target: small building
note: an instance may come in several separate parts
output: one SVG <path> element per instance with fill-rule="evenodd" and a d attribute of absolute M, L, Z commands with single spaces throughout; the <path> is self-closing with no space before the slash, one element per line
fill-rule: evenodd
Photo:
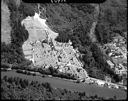
<path fill-rule="evenodd" d="M 123 80 L 122 80 L 118 83 L 121 85 L 123 85 Z"/>
<path fill-rule="evenodd" d="M 108 55 L 111 56 L 113 53 L 110 52 Z"/>
<path fill-rule="evenodd" d="M 111 82 L 111 78 L 109 76 L 105 76 L 105 81 L 110 83 Z"/>
<path fill-rule="evenodd" d="M 116 38 L 114 38 L 113 42 L 118 42 L 118 39 Z"/>
<path fill-rule="evenodd" d="M 97 80 L 97 84 L 101 86 L 104 86 L 105 82 L 100 80 Z"/>
<path fill-rule="evenodd" d="M 121 70 L 120 73 L 120 75 L 124 75 L 123 74 L 127 75 L 127 71 L 125 70 Z"/>
<path fill-rule="evenodd" d="M 115 85 L 115 88 L 118 89 L 120 87 L 117 85 Z"/>
<path fill-rule="evenodd" d="M 108 88 L 111 88 L 111 84 L 108 84 Z"/>
<path fill-rule="evenodd" d="M 114 68 L 114 64 L 109 60 L 107 60 L 108 65 L 112 68 Z"/>
<path fill-rule="evenodd" d="M 124 89 L 127 90 L 127 87 L 125 85 Z"/>
<path fill-rule="evenodd" d="M 120 62 L 119 66 L 123 69 L 124 69 L 124 67 Z"/>
<path fill-rule="evenodd" d="M 63 70 L 59 68 L 58 70 L 61 72 L 63 72 Z"/>
<path fill-rule="evenodd" d="M 118 74 L 122 73 L 121 72 L 121 69 L 120 71 L 118 65 L 115 69 L 115 73 Z"/>
<path fill-rule="evenodd" d="M 8 71 L 13 70 L 11 68 L 7 68 Z"/>

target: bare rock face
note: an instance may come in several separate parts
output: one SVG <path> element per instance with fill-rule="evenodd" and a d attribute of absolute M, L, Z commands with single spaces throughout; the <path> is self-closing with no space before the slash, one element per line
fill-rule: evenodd
<path fill-rule="evenodd" d="M 7 4 L 2 1 L 1 8 L 2 13 L 1 14 L 1 18 L 2 16 L 1 21 L 1 41 L 6 43 L 7 44 L 11 42 L 11 35 L 10 37 L 11 28 L 9 22 L 10 17 L 9 19 L 10 15 L 10 12 L 7 5 L 5 5 Z"/>
<path fill-rule="evenodd" d="M 24 42 L 23 46 L 22 46 L 25 57 L 26 58 L 32 61 L 35 66 L 39 68 L 41 67 L 46 68 L 52 67 L 58 69 L 60 72 L 73 74 L 80 78 L 84 78 L 88 76 L 86 71 L 82 68 L 83 64 L 79 61 L 77 55 L 78 57 L 76 50 L 75 51 L 71 45 L 71 41 L 68 42 L 70 43 L 60 43 L 56 41 L 55 40 L 55 39 L 58 35 L 59 34 L 55 32 L 50 29 L 46 23 L 46 19 L 42 19 L 40 18 L 40 14 L 35 13 L 35 16 L 31 17 L 28 17 L 21 22 L 22 25 L 24 25 L 29 34 L 29 36 L 28 40 Z M 45 44 L 44 42 L 45 40 Z"/>

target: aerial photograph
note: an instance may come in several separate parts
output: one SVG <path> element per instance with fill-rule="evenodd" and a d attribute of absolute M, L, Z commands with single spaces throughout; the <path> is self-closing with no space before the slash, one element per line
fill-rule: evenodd
<path fill-rule="evenodd" d="M 58 0 L 62 3 L 54 3 L 42 2 L 28 3 L 23 0 L 1 0 L 1 100 L 15 100 L 36 101 L 41 100 L 86 100 L 127 100 L 127 0 L 107 0 L 102 3 L 66 3 L 66 0 Z M 50 0 L 53 1 L 58 1 L 56 0 Z"/>

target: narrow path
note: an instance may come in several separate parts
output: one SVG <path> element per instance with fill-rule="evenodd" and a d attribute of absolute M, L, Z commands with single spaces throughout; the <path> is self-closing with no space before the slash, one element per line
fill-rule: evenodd
<path fill-rule="evenodd" d="M 97 20 L 92 23 L 92 27 L 91 27 L 89 35 L 92 42 L 96 42 L 97 40 L 95 33 L 95 29 L 96 27 L 99 14 L 99 5 L 92 5 L 95 6 L 95 12 L 94 10 L 95 15 L 94 13 L 94 18 Z"/>

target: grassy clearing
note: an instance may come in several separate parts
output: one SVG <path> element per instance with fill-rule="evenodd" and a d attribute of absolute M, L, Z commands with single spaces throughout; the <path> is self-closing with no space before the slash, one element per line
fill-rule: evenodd
<path fill-rule="evenodd" d="M 10 43 L 11 39 L 10 33 L 11 29 L 11 28 L 9 24 L 9 18 L 10 20 L 9 16 L 10 18 L 10 12 L 6 4 L 2 1 L 1 8 L 1 13 L 2 11 L 1 16 L 1 21 L 2 19 L 1 24 L 1 41 L 6 43 L 6 44 Z"/>

